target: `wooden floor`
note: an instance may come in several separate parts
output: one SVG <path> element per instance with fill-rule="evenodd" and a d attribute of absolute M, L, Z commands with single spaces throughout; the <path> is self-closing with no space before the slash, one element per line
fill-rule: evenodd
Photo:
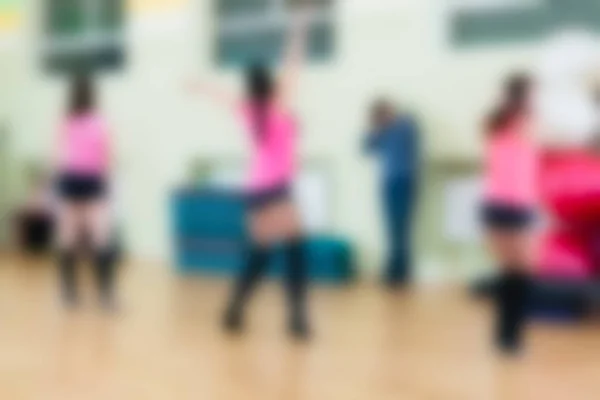
<path fill-rule="evenodd" d="M 486 304 L 474 302 L 458 289 L 428 288 L 402 294 L 386 293 L 371 285 L 361 285 L 348 289 L 320 288 L 314 290 L 312 298 L 316 335 L 311 343 L 304 345 L 291 342 L 285 333 L 281 291 L 278 285 L 268 284 L 253 302 L 248 333 L 240 338 L 225 337 L 218 328 L 219 313 L 225 300 L 227 285 L 221 281 L 173 277 L 166 268 L 155 265 L 129 265 L 122 275 L 123 310 L 117 318 L 104 315 L 94 306 L 92 286 L 87 286 L 88 300 L 79 312 L 65 313 L 58 307 L 54 271 L 49 263 L 0 258 L 0 399 L 81 400 L 149 399 L 239 400 L 337 400 L 438 399 L 442 400 L 533 399 L 600 399 L 600 328 L 591 326 L 561 327 L 534 325 L 528 334 L 528 353 L 518 362 L 497 359 L 489 350 L 490 318 Z"/>

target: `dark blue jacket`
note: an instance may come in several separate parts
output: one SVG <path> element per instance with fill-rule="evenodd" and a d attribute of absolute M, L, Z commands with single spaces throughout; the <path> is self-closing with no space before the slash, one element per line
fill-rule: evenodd
<path fill-rule="evenodd" d="M 385 180 L 399 178 L 414 178 L 418 173 L 420 161 L 420 134 L 419 129 L 415 121 L 410 116 L 400 116 L 396 120 L 385 127 L 381 128 L 376 132 L 372 132 L 367 135 L 364 145 L 365 150 L 369 153 L 377 157 L 380 163 L 383 177 Z"/>

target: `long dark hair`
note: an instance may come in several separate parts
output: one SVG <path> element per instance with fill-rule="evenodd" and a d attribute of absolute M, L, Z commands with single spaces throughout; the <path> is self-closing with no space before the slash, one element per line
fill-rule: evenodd
<path fill-rule="evenodd" d="M 509 77 L 505 84 L 503 98 L 500 104 L 489 116 L 487 122 L 486 131 L 488 135 L 494 135 L 501 131 L 519 118 L 527 114 L 529 108 L 529 104 L 532 82 L 530 76 L 524 73 L 518 73 Z"/>
<path fill-rule="evenodd" d="M 269 108 L 274 92 L 274 81 L 270 70 L 264 64 L 254 64 L 248 68 L 246 78 L 246 84 L 247 96 L 250 101 L 250 105 L 253 116 L 254 130 L 257 140 L 261 141 L 265 139 L 268 122 L 268 116 Z"/>
<path fill-rule="evenodd" d="M 87 75 L 82 74 L 74 77 L 71 83 L 70 104 L 69 112 L 71 116 L 76 116 L 84 114 L 94 109 L 96 105 L 95 89 L 91 78 Z"/>

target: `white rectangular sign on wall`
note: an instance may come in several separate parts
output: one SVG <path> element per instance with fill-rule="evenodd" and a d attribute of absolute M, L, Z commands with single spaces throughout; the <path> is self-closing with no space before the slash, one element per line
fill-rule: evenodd
<path fill-rule="evenodd" d="M 481 228 L 479 218 L 480 207 L 483 190 L 483 179 L 478 176 L 469 176 L 471 177 L 458 178 L 450 180 L 446 185 L 444 193 L 444 238 L 452 243 L 471 244 L 478 242 L 481 238 Z"/>
<path fill-rule="evenodd" d="M 321 233 L 326 232 L 331 229 L 331 217 L 332 189 L 326 173 L 315 168 L 313 169 L 309 168 L 301 172 L 294 187 L 294 198 L 299 205 L 301 217 L 304 227 L 309 233 Z M 211 174 L 209 181 L 212 185 L 229 188 L 243 188 L 245 177 L 243 170 L 238 167 L 217 167 Z"/>

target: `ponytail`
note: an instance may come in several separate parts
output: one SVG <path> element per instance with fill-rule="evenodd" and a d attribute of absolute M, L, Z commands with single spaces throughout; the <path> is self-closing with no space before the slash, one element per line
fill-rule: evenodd
<path fill-rule="evenodd" d="M 505 90 L 504 99 L 500 105 L 491 113 L 486 122 L 485 130 L 488 136 L 494 136 L 506 128 L 516 120 L 527 113 L 529 105 L 529 96 L 531 85 L 531 81 L 528 75 L 524 74 L 518 74 L 509 78 L 505 86 Z"/>
<path fill-rule="evenodd" d="M 257 64 L 250 67 L 247 72 L 247 95 L 250 100 L 251 107 L 252 119 L 254 126 L 254 132 L 258 142 L 264 142 L 268 133 L 268 127 L 270 107 L 274 92 L 274 85 L 272 76 L 268 68 L 261 64 Z"/>
<path fill-rule="evenodd" d="M 251 106 L 253 129 L 256 140 L 260 143 L 264 142 L 266 138 L 268 132 L 269 110 L 269 106 L 267 101 L 263 100 L 255 100 Z"/>

